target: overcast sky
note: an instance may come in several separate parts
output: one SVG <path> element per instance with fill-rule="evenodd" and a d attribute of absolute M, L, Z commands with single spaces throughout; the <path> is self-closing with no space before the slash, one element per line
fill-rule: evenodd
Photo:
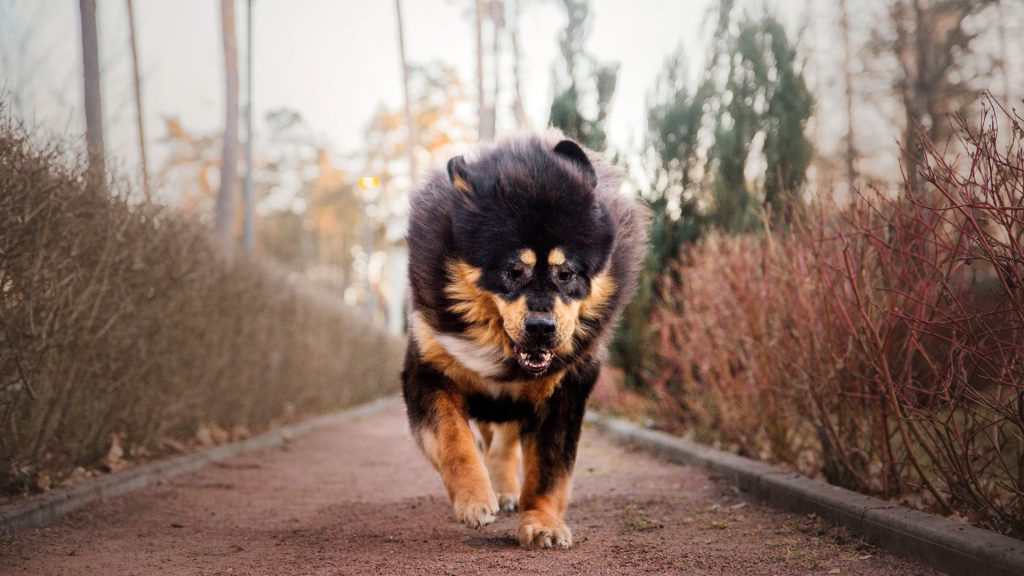
<path fill-rule="evenodd" d="M 255 82 L 257 118 L 270 108 L 287 107 L 299 110 L 336 150 L 349 152 L 358 150 L 364 129 L 378 102 L 399 106 L 401 94 L 394 2 L 387 0 L 255 0 Z M 178 116 L 191 129 L 212 130 L 221 126 L 223 95 L 222 53 L 218 2 L 211 0 L 135 0 L 148 124 L 154 145 L 162 134 L 161 116 Z M 644 126 L 644 99 L 667 54 L 681 42 L 685 42 L 699 70 L 701 31 L 709 0 L 594 0 L 594 28 L 587 47 L 600 59 L 620 62 L 620 77 L 610 119 L 611 145 L 623 148 L 640 139 Z M 70 0 L 1 0 L 0 34 L 6 35 L 0 79 L 10 89 L 17 84 L 25 97 L 20 108 L 31 121 L 58 132 L 82 132 L 78 4 Z M 470 0 L 407 0 L 403 2 L 410 62 L 442 61 L 456 67 L 465 86 L 473 87 L 475 64 Z M 109 145 L 114 155 L 134 161 L 133 124 L 127 26 L 123 1 L 99 0 L 102 73 Z M 525 0 L 520 28 L 526 107 L 535 126 L 544 126 L 552 94 L 551 70 L 558 56 L 557 37 L 567 17 L 553 0 Z M 244 2 L 238 5 L 240 51 L 244 49 Z"/>
<path fill-rule="evenodd" d="M 397 108 L 401 103 L 400 71 L 393 0 L 255 0 L 255 98 L 257 119 L 273 108 L 297 109 L 336 152 L 359 153 L 365 128 L 380 101 Z M 223 112 L 223 58 L 218 0 L 135 0 L 150 151 L 157 161 L 163 156 L 164 116 L 176 116 L 193 132 L 209 133 L 221 128 Z M 593 28 L 586 47 L 600 60 L 620 63 L 619 81 L 609 120 L 610 147 L 633 152 L 644 138 L 647 96 L 668 54 L 683 43 L 694 75 L 704 67 L 707 11 L 714 0 L 592 0 Z M 58 133 L 77 135 L 84 131 L 81 109 L 81 65 L 78 2 L 71 0 L 0 0 L 0 86 L 6 86 L 8 98 L 29 122 Z M 757 0 L 750 4 L 773 6 L 793 33 L 813 19 L 817 38 L 802 39 L 812 86 L 820 97 L 814 129 L 823 153 L 830 153 L 845 129 L 835 56 L 833 3 L 822 0 Z M 472 0 L 403 0 L 409 63 L 443 62 L 455 67 L 470 95 L 474 96 L 475 57 Z M 124 0 L 98 0 L 104 109 L 110 156 L 131 168 L 136 161 L 128 30 Z M 564 11 L 555 0 L 519 0 L 524 7 L 520 25 L 521 62 L 527 112 L 535 127 L 545 127 L 552 95 L 552 67 L 558 59 L 557 37 L 567 21 Z M 894 147 L 893 119 L 863 109 L 857 122 L 876 135 L 879 146 Z M 854 2 L 854 26 L 867 34 L 873 28 L 867 2 Z M 239 0 L 238 18 L 241 65 L 245 60 L 245 3 Z M 511 89 L 509 72 L 505 72 L 505 94 Z"/>

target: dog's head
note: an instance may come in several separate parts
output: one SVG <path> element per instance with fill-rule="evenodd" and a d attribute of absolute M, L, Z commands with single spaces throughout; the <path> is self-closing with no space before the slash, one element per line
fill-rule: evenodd
<path fill-rule="evenodd" d="M 478 330 L 477 339 L 501 346 L 506 361 L 533 376 L 543 375 L 574 352 L 575 341 L 585 330 L 584 319 L 594 317 L 614 287 L 606 270 L 615 238 L 614 221 L 596 197 L 597 173 L 581 146 L 570 140 L 563 140 L 552 146 L 537 138 L 511 147 L 485 153 L 471 163 L 460 156 L 449 160 L 447 171 L 452 184 L 461 193 L 452 217 L 454 241 L 466 270 L 453 273 L 449 292 L 459 304 L 458 309 Z"/>

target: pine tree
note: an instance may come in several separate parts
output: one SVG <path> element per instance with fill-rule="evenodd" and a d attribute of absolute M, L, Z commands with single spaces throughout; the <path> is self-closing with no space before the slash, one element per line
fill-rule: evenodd
<path fill-rule="evenodd" d="M 764 152 L 766 157 L 764 203 L 778 215 L 787 216 L 783 213 L 799 201 L 797 195 L 805 181 L 807 168 L 812 156 L 812 146 L 805 133 L 807 123 L 812 114 L 813 104 L 812 97 L 798 65 L 796 52 L 790 43 L 782 25 L 775 18 L 765 18 L 760 25 L 760 34 L 763 42 L 762 53 L 769 64 L 761 83 L 766 94 L 768 104 L 762 123 L 765 134 Z"/>
<path fill-rule="evenodd" d="M 689 87 L 684 53 L 681 47 L 666 60 L 662 74 L 648 100 L 647 166 L 651 187 L 641 195 L 651 209 L 648 256 L 642 269 L 637 292 L 625 310 L 618 330 L 610 348 L 614 363 L 623 368 L 626 385 L 636 388 L 643 384 L 650 354 L 651 323 L 650 318 L 654 304 L 663 300 L 662 293 L 674 279 L 670 268 L 685 245 L 694 241 L 700 236 L 703 224 L 693 184 L 693 172 L 698 163 L 698 136 L 703 120 L 703 108 L 708 94 L 703 89 L 692 93 Z"/>
<path fill-rule="evenodd" d="M 799 189 L 803 186 L 813 146 L 803 133 L 813 110 L 813 99 L 800 70 L 796 54 L 781 23 L 769 14 L 759 19 L 743 18 L 734 29 L 728 25 L 726 41 L 717 45 L 717 49 L 726 51 L 715 59 L 720 70 L 707 75 L 708 83 L 724 76 L 724 81 L 716 88 L 711 107 L 716 113 L 714 143 L 709 152 L 712 162 L 714 209 L 713 219 L 718 226 L 730 232 L 742 232 L 750 229 L 756 221 L 757 196 L 747 183 L 745 173 L 755 136 L 762 134 L 764 138 L 763 150 L 767 167 L 764 177 L 763 201 L 775 214 L 785 216 L 797 202 Z"/>
<path fill-rule="evenodd" d="M 703 109 L 707 99 L 707 90 L 690 91 L 684 52 L 681 48 L 667 59 L 654 91 L 648 99 L 648 148 L 651 155 L 649 175 L 652 187 L 644 196 L 652 211 L 650 256 L 656 270 L 662 270 L 671 261 L 675 259 L 683 245 L 693 240 L 699 235 L 701 220 L 697 207 L 697 195 L 693 187 L 693 172 L 699 160 L 698 139 L 704 116 Z"/>
<path fill-rule="evenodd" d="M 555 73 L 556 94 L 550 109 L 549 124 L 562 130 L 565 135 L 595 150 L 603 150 L 606 146 L 607 135 L 604 127 L 615 91 L 618 77 L 618 65 L 614 63 L 601 63 L 586 53 L 584 45 L 590 30 L 591 22 L 589 0 L 561 0 L 568 16 L 568 22 L 559 39 L 559 46 L 565 68 Z"/>

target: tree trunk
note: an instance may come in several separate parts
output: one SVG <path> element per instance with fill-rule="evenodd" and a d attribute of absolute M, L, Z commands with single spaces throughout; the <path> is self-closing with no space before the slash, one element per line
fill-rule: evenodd
<path fill-rule="evenodd" d="M 84 97 L 84 106 L 86 125 L 86 140 L 89 172 L 92 182 L 102 186 L 105 181 L 105 157 L 98 48 L 98 38 L 95 0 L 80 0 L 81 30 L 83 65 Z"/>
<path fill-rule="evenodd" d="M 485 90 L 484 67 L 485 48 L 483 36 L 484 0 L 475 0 L 476 16 L 475 22 L 476 60 L 476 75 L 478 106 L 478 140 L 483 141 L 489 141 L 493 139 L 493 133 L 488 123 L 489 114 L 488 114 Z"/>
<path fill-rule="evenodd" d="M 137 34 L 133 5 L 133 0 L 126 0 L 130 37 L 130 43 L 132 60 L 135 103 L 141 173 L 144 193 L 147 199 L 151 198 L 151 189 L 149 180 L 144 121 L 144 110 L 141 87 Z"/>
<path fill-rule="evenodd" d="M 397 23 L 404 98 L 404 111 L 407 128 L 407 140 L 406 151 L 408 159 L 410 181 L 414 183 L 418 173 L 418 168 L 416 160 L 417 126 L 412 111 L 410 96 L 409 77 L 409 69 L 407 61 L 401 5 L 401 0 L 395 0 L 395 6 Z"/>
<path fill-rule="evenodd" d="M 1009 73 L 1009 67 L 1010 53 L 1006 31 L 1007 23 L 1007 15 L 1005 9 L 1005 2 L 1002 0 L 997 0 L 996 3 L 998 23 L 997 27 L 999 42 L 1001 49 L 999 67 L 1001 76 L 1003 92 L 1001 96 L 1004 105 L 1009 105 L 1011 100 L 1011 91 Z"/>
<path fill-rule="evenodd" d="M 491 139 L 497 136 L 497 106 L 500 98 L 501 82 L 501 43 L 502 31 L 504 24 L 503 4 L 501 0 L 490 0 L 492 31 L 492 51 L 491 64 L 492 88 L 490 102 L 487 110 L 488 116 L 488 123 Z"/>
<path fill-rule="evenodd" d="M 920 61 L 919 32 L 923 15 L 914 0 L 896 0 L 892 5 L 890 14 L 895 34 L 893 44 L 893 50 L 900 68 L 900 77 L 898 83 L 898 90 L 903 109 L 904 123 L 901 145 L 901 161 L 905 184 L 910 191 L 916 192 L 919 187 L 918 181 L 917 158 L 914 152 L 916 145 L 916 137 L 923 119 L 919 104 L 919 90 L 922 70 Z M 914 23 L 913 31 L 907 26 L 911 19 Z"/>
<path fill-rule="evenodd" d="M 850 192 L 853 192 L 857 184 L 858 174 L 856 165 L 858 157 L 855 134 L 853 79 L 852 61 L 853 57 L 850 38 L 849 16 L 847 0 L 839 0 L 840 24 L 843 48 L 843 66 L 845 97 L 845 104 L 847 120 L 846 150 L 845 157 L 848 185 Z"/>
<path fill-rule="evenodd" d="M 221 12 L 226 88 L 225 122 L 219 190 L 216 203 L 215 232 L 225 248 L 231 251 L 234 241 L 234 222 L 235 196 L 238 185 L 239 111 L 239 79 L 237 61 L 237 51 L 234 0 L 221 0 Z"/>
<path fill-rule="evenodd" d="M 247 28 L 246 39 L 247 43 L 246 62 L 247 68 L 246 77 L 247 85 L 246 118 L 245 166 L 246 168 L 243 193 L 243 208 L 244 212 L 243 225 L 243 244 L 245 251 L 251 253 L 255 246 L 253 180 L 254 172 L 253 149 L 253 35 L 254 28 L 253 19 L 253 0 L 248 0 L 247 7 Z"/>
<path fill-rule="evenodd" d="M 518 129 L 530 129 L 530 124 L 529 119 L 526 113 L 522 95 L 520 60 L 520 55 L 518 39 L 518 29 L 520 13 L 520 0 L 510 0 L 513 4 L 511 22 L 509 27 L 512 56 L 512 68 L 514 91 L 513 111 Z"/>
<path fill-rule="evenodd" d="M 808 82 L 815 102 L 822 102 L 824 98 L 822 92 L 821 54 L 818 48 L 817 15 L 815 11 L 815 0 L 805 0 L 805 6 L 807 27 L 799 32 L 799 42 L 806 43 L 806 61 L 804 68 L 811 71 L 812 82 Z M 822 129 L 821 122 L 814 122 L 811 137 L 815 150 L 813 162 L 816 167 L 816 193 L 823 196 L 826 192 L 834 197 L 833 173 L 834 169 L 830 158 L 825 157 L 817 152 L 822 148 Z M 770 205 L 774 211 L 778 211 L 781 207 L 779 199 L 771 199 L 767 191 L 763 202 L 766 206 Z M 778 181 L 778 174 L 769 174 L 766 168 L 765 179 L 766 186 L 769 182 Z"/>

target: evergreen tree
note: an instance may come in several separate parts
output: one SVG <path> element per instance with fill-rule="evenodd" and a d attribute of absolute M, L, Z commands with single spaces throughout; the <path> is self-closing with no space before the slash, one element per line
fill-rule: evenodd
<path fill-rule="evenodd" d="M 778 215 L 787 216 L 782 212 L 799 201 L 795 195 L 805 183 L 806 171 L 812 156 L 812 144 L 805 134 L 806 125 L 812 113 L 813 99 L 797 63 L 797 53 L 791 45 L 781 24 L 775 18 L 766 18 L 760 24 L 760 33 L 763 53 L 773 66 L 766 67 L 762 83 L 765 88 L 768 105 L 762 123 L 765 134 L 764 152 L 766 159 L 764 202 Z"/>
<path fill-rule="evenodd" d="M 795 53 L 780 22 L 770 16 L 733 22 L 731 2 L 719 5 L 719 21 L 712 38 L 709 63 L 697 90 L 691 90 L 682 49 L 669 58 L 648 101 L 648 129 L 645 164 L 650 185 L 641 195 L 651 209 L 650 244 L 636 296 L 627 307 L 611 348 L 613 361 L 624 370 L 626 385 L 641 387 L 652 352 L 651 314 L 669 290 L 677 289 L 679 280 L 673 273 L 673 265 L 686 245 L 697 240 L 708 225 L 735 233 L 751 230 L 756 222 L 758 197 L 784 219 L 797 201 L 811 155 L 811 144 L 803 134 L 812 110 L 812 98 L 801 73 Z M 765 169 L 762 188 L 752 190 L 744 175 L 754 144 L 761 137 Z"/>
<path fill-rule="evenodd" d="M 662 292 L 670 287 L 673 280 L 669 266 L 678 256 L 682 248 L 699 237 L 703 222 L 697 206 L 697 195 L 693 187 L 693 171 L 698 162 L 698 136 L 703 120 L 703 108 L 707 98 L 706 90 L 690 93 L 684 54 L 681 48 L 667 59 L 662 74 L 648 100 L 647 166 L 650 188 L 641 194 L 651 209 L 650 242 L 648 254 L 642 270 L 637 292 L 625 310 L 618 330 L 610 348 L 615 363 L 623 368 L 626 385 L 637 388 L 642 384 L 650 355 L 651 322 L 650 315 L 656 302 L 663 301 Z"/>
<path fill-rule="evenodd" d="M 693 172 L 699 160 L 698 137 L 703 121 L 703 110 L 707 100 L 706 89 L 690 92 L 684 53 L 681 48 L 668 58 L 654 91 L 648 99 L 648 144 L 651 188 L 644 195 L 652 211 L 650 258 L 656 270 L 662 270 L 676 257 L 683 245 L 697 238 L 702 221 L 697 208 L 698 195 L 693 188 Z"/>
<path fill-rule="evenodd" d="M 567 137 L 572 138 L 594 150 L 604 150 L 607 137 L 604 127 L 616 87 L 618 76 L 618 65 L 614 63 L 601 63 L 586 53 L 584 46 L 590 31 L 591 19 L 589 0 L 560 0 L 568 15 L 568 22 L 559 39 L 559 46 L 563 59 L 563 70 L 556 69 L 555 79 L 556 95 L 552 102 L 550 111 L 549 124 L 562 130 Z"/>
<path fill-rule="evenodd" d="M 756 197 L 746 181 L 745 173 L 755 136 L 762 135 L 766 167 L 763 189 L 759 195 L 775 214 L 785 217 L 798 199 L 797 195 L 804 182 L 813 147 L 803 132 L 812 112 L 813 100 L 799 67 L 796 54 L 781 23 L 773 17 L 767 15 L 758 20 L 743 18 L 729 34 L 727 41 L 717 45 L 719 50 L 727 50 L 726 54 L 716 59 L 721 72 L 708 74 L 709 82 L 719 77 L 725 78 L 713 99 L 712 109 L 717 111 L 713 145 L 708 153 L 712 162 L 714 209 L 713 219 L 716 225 L 730 232 L 741 232 L 750 229 L 756 221 Z"/>

